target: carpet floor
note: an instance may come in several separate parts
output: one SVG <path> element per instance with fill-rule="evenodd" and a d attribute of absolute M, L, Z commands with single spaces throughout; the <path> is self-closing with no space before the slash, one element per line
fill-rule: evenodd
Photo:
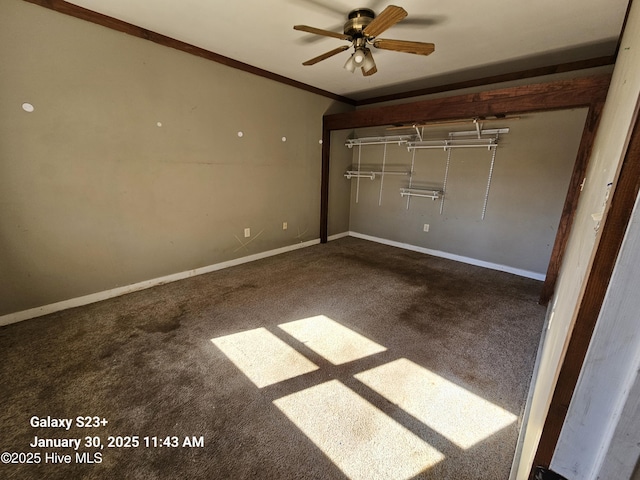
<path fill-rule="evenodd" d="M 537 303 L 541 282 L 352 238 L 350 237 L 0 328 L 0 452 L 4 452 L 0 478 L 32 479 L 165 479 L 249 479 L 508 479 L 545 312 Z"/>

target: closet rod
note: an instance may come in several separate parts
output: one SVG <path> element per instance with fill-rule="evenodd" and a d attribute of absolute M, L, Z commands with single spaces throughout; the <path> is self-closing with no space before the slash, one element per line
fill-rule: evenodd
<path fill-rule="evenodd" d="M 344 175 L 347 179 L 356 178 L 369 178 L 373 180 L 376 176 L 395 175 L 403 175 L 405 176 L 409 174 L 408 172 L 380 171 L 361 171 L 347 170 Z"/>
<path fill-rule="evenodd" d="M 465 131 L 450 132 L 448 136 L 452 137 L 471 136 L 476 137 L 478 134 L 483 135 L 497 135 L 509 133 L 510 129 L 508 128 L 500 128 L 496 129 L 480 129 L 478 132 L 477 130 Z"/>
<path fill-rule="evenodd" d="M 368 178 L 372 180 L 376 177 L 374 172 L 353 172 L 347 171 L 344 175 L 347 179 L 356 178 Z"/>
<path fill-rule="evenodd" d="M 442 196 L 442 192 L 435 190 L 425 190 L 417 189 L 401 188 L 400 193 L 402 197 L 408 196 L 409 197 L 415 196 L 418 197 L 430 198 L 434 200 L 438 199 Z"/>
<path fill-rule="evenodd" d="M 431 144 L 409 143 L 407 145 L 408 150 L 419 149 L 442 149 L 447 150 L 455 148 L 486 148 L 490 149 L 495 148 L 499 145 L 496 143 L 472 144 L 455 144 L 445 141 L 438 144 Z"/>
<path fill-rule="evenodd" d="M 405 144 L 410 141 L 415 140 L 416 136 L 414 135 L 403 135 L 399 136 L 371 137 L 366 137 L 354 139 L 347 139 L 345 143 L 347 147 L 351 148 L 355 145 L 373 145 L 394 144 L 398 144 L 400 145 Z"/>

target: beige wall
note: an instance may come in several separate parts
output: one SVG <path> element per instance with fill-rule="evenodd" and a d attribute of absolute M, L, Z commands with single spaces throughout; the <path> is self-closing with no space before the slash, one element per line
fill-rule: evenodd
<path fill-rule="evenodd" d="M 6 314 L 314 239 L 319 237 L 321 124 L 324 112 L 349 109 L 331 100 L 17 0 L 0 2 L 0 209 L 0 315 Z M 23 102 L 33 103 L 35 111 L 28 114 L 20 108 Z M 251 238 L 242 237 L 245 227 L 251 228 Z M 288 230 L 283 231 L 281 222 L 288 222 Z M 253 240 L 245 248 L 239 243 Z"/>
<path fill-rule="evenodd" d="M 508 267 L 543 276 L 546 271 L 583 128 L 587 110 L 577 109 L 525 115 L 518 119 L 487 123 L 484 128 L 509 128 L 510 132 L 501 136 L 496 154 L 485 219 L 482 214 L 492 154 L 487 148 L 452 150 L 443 209 L 440 215 L 441 201 L 413 197 L 407 210 L 407 199 L 400 196 L 400 188 L 408 186 L 409 178 L 405 176 L 385 176 L 380 206 L 380 179 L 370 180 L 351 180 L 352 185 L 350 229 L 359 233 Z M 442 190 L 447 157 L 444 150 L 416 150 L 413 185 Z M 410 171 L 412 155 L 405 146 L 387 145 L 386 170 Z M 362 146 L 361 161 L 364 166 L 380 169 L 384 156 L 384 145 Z M 474 129 L 472 124 L 454 126 L 447 129 L 433 127 L 425 130 L 424 139 L 447 139 L 448 132 Z M 410 131 L 369 130 L 356 132 L 357 136 L 405 134 Z M 358 162 L 358 147 L 353 148 L 353 164 Z M 423 231 L 423 224 L 429 224 L 429 233 Z"/>

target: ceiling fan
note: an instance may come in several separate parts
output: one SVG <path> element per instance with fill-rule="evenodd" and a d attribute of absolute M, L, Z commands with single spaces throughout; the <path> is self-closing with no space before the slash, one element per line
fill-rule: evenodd
<path fill-rule="evenodd" d="M 403 19 L 409 14 L 401 7 L 390 5 L 385 8 L 377 17 L 372 9 L 364 8 L 359 8 L 351 11 L 348 15 L 348 19 L 344 26 L 344 33 L 336 32 L 303 25 L 295 25 L 293 29 L 314 34 L 336 38 L 351 42 L 351 45 L 342 46 L 304 62 L 303 65 L 310 66 L 344 51 L 353 46 L 354 51 L 343 67 L 353 73 L 359 66 L 364 76 L 369 76 L 374 74 L 378 71 L 369 47 L 421 55 L 430 55 L 435 49 L 435 45 L 431 43 L 376 38 L 382 33 Z"/>

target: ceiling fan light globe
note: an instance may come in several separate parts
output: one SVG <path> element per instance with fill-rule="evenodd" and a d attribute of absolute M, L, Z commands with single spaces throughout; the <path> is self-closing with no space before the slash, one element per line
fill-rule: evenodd
<path fill-rule="evenodd" d="M 353 59 L 356 65 L 361 65 L 364 61 L 366 56 L 364 52 L 359 50 L 355 52 L 353 56 Z"/>
<path fill-rule="evenodd" d="M 344 68 L 352 73 L 354 73 L 356 69 L 356 64 L 354 60 L 354 55 L 351 55 L 346 62 L 344 66 Z"/>

